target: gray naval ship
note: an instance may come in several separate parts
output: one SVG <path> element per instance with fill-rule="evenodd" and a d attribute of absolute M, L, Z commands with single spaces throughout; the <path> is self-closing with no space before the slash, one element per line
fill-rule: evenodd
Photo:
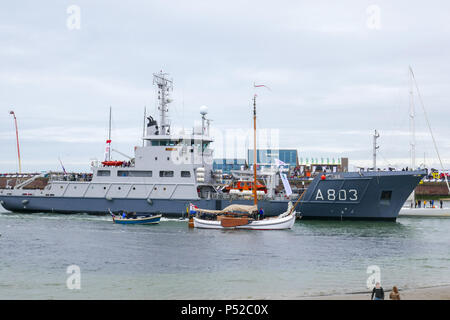
<path fill-rule="evenodd" d="M 160 213 L 167 217 L 178 217 L 187 215 L 187 208 L 192 204 L 205 209 L 222 209 L 232 203 L 253 204 L 252 196 L 224 191 L 223 177 L 220 171 L 213 171 L 213 151 L 209 145 L 214 141 L 210 135 L 210 121 L 206 117 L 207 113 L 206 109 L 201 109 L 201 126 L 195 127 L 190 133 L 172 134 L 168 116 L 170 96 L 174 84 L 167 74 L 161 72 L 153 75 L 158 98 L 159 122 L 148 116 L 142 147 L 135 147 L 135 155 L 128 161 L 111 161 L 110 146 L 111 140 L 107 141 L 107 155 L 105 161 L 92 161 L 91 166 L 92 175 L 86 176 L 69 177 L 68 174 L 47 172 L 32 177 L 9 188 L 0 189 L 0 203 L 5 209 L 16 212 L 75 213 L 104 214 L 124 210 L 138 214 Z M 286 210 L 288 201 L 294 201 L 304 192 L 296 210 L 299 216 L 305 219 L 376 220 L 386 220 L 395 221 L 401 208 L 416 186 L 426 173 L 424 170 L 410 171 L 389 171 L 343 172 L 324 173 L 315 177 L 304 191 L 295 193 L 288 197 L 282 192 L 277 192 L 276 188 L 280 183 L 280 174 L 278 168 L 259 170 L 258 178 L 266 187 L 265 191 L 258 191 L 259 205 L 267 216 L 276 215 Z M 37 179 L 46 180 L 44 186 L 37 188 L 29 188 Z M 234 173 L 234 179 L 245 179 L 245 171 Z"/>

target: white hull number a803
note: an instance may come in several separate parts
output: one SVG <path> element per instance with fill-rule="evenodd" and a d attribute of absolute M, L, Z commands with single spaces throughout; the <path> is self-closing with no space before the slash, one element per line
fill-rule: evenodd
<path fill-rule="evenodd" d="M 358 199 L 358 194 L 356 189 L 349 189 L 348 191 L 345 189 L 341 189 L 337 190 L 333 189 L 327 189 L 324 195 L 320 189 L 318 189 L 316 195 L 315 200 L 319 200 L 326 201 L 324 200 L 333 201 L 337 200 L 340 201 L 346 201 L 348 200 L 353 201 L 357 201 Z"/>

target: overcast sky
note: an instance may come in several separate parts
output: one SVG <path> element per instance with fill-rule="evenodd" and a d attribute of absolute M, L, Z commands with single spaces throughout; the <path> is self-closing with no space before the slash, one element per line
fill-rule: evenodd
<path fill-rule="evenodd" d="M 448 105 L 450 94 L 450 30 L 448 1 L 217 1 L 94 1 L 9 1 L 0 3 L 0 173 L 18 170 L 13 117 L 8 112 L 14 110 L 18 118 L 23 171 L 60 170 L 59 157 L 68 170 L 88 171 L 91 158 L 103 159 L 107 134 L 109 105 L 113 108 L 113 147 L 132 156 L 134 146 L 141 144 L 144 105 L 152 115 L 155 111 L 155 93 L 152 83 L 152 73 L 164 70 L 175 80 L 171 112 L 172 126 L 190 128 L 200 119 L 199 107 L 206 104 L 216 135 L 222 136 L 251 128 L 251 100 L 254 93 L 258 93 L 258 127 L 270 132 L 278 132 L 280 148 L 298 148 L 300 157 L 349 157 L 351 165 L 369 166 L 372 160 L 372 135 L 374 128 L 380 132 L 379 165 L 407 166 L 410 162 L 409 99 L 409 81 L 408 66 L 412 66 L 445 168 L 450 166 L 450 112 Z M 416 163 L 438 166 L 437 157 L 418 97 L 415 91 L 416 123 Z M 245 156 L 244 146 L 224 151 L 221 143 L 217 143 L 216 156 L 230 155 Z M 253 88 L 253 82 L 268 85 L 271 90 Z M 262 140 L 260 147 L 267 147 Z"/>

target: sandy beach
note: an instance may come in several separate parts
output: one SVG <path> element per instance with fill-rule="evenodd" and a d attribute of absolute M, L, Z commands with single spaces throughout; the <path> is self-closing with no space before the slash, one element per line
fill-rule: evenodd
<path fill-rule="evenodd" d="M 427 287 L 421 288 L 400 290 L 400 294 L 401 300 L 450 300 L 450 285 L 442 285 L 444 286 Z M 370 300 L 371 293 L 357 293 L 355 294 L 334 295 L 326 296 L 321 296 L 304 298 L 304 299 L 321 300 Z M 385 288 L 385 299 L 389 300 L 390 289 Z"/>

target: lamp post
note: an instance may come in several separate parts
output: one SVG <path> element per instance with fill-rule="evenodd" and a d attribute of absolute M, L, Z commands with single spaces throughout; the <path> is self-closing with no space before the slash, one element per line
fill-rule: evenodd
<path fill-rule="evenodd" d="M 19 173 L 21 173 L 21 166 L 20 149 L 19 144 L 18 129 L 16 116 L 14 112 L 15 111 L 10 111 L 10 114 L 13 115 L 15 123 L 16 137 L 17 147 L 18 157 Z"/>

